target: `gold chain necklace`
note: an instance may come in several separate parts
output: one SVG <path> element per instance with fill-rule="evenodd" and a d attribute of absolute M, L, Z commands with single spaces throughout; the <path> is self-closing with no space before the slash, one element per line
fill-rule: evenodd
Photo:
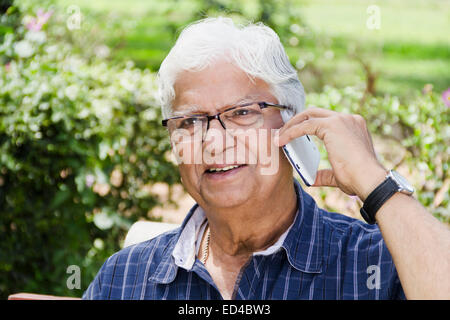
<path fill-rule="evenodd" d="M 203 249 L 201 260 L 202 263 L 205 264 L 207 259 L 209 255 L 209 250 L 210 236 L 210 232 L 209 223 L 207 227 L 208 228 L 207 232 L 205 245 Z"/>

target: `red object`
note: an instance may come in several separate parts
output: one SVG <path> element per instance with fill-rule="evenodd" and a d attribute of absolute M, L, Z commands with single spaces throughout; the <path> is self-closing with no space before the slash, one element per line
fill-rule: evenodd
<path fill-rule="evenodd" d="M 62 296 L 56 296 L 39 294 L 25 293 L 17 293 L 8 296 L 8 300 L 82 300 L 79 298 L 68 297 Z"/>

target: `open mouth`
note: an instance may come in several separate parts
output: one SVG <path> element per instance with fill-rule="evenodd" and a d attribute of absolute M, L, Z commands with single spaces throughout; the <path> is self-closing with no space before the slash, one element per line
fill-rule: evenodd
<path fill-rule="evenodd" d="M 221 175 L 227 173 L 236 171 L 245 166 L 246 166 L 245 164 L 241 164 L 239 165 L 231 165 L 223 167 L 212 167 L 206 170 L 205 173 L 213 175 Z"/>

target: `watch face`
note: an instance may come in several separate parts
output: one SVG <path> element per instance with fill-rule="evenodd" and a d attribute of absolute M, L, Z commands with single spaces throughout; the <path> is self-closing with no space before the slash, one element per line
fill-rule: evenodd
<path fill-rule="evenodd" d="M 414 189 L 412 185 L 401 175 L 397 172 L 393 170 L 391 172 L 393 179 L 398 183 L 400 190 L 398 191 L 403 192 L 408 194 L 412 194 L 414 191 Z"/>

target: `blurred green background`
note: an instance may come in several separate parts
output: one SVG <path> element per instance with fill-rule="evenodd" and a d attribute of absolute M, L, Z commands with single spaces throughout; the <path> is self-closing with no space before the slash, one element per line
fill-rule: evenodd
<path fill-rule="evenodd" d="M 416 197 L 432 214 L 445 223 L 450 223 L 449 200 L 449 141 L 450 52 L 448 32 L 450 28 L 450 0 L 333 1 L 283 0 L 188 0 L 70 1 L 0 0 L 0 298 L 16 292 L 30 292 L 80 297 L 105 259 L 120 248 L 129 226 L 138 219 L 155 219 L 154 210 L 179 203 L 172 190 L 180 186 L 178 173 L 170 155 L 170 146 L 166 132 L 159 126 L 161 115 L 156 99 L 155 77 L 160 64 L 183 28 L 191 22 L 209 16 L 230 16 L 237 22 L 262 21 L 277 32 L 307 91 L 307 103 L 341 112 L 356 113 L 364 116 L 372 133 L 379 158 L 386 167 L 395 168 L 410 179 L 416 188 Z M 307 188 L 322 207 L 359 218 L 360 201 L 329 188 Z M 78 265 L 81 270 L 81 288 L 70 290 L 66 284 L 68 265 Z M 323 168 L 328 165 L 325 150 L 321 147 Z M 167 186 L 165 193 L 156 192 L 154 186 Z"/>

